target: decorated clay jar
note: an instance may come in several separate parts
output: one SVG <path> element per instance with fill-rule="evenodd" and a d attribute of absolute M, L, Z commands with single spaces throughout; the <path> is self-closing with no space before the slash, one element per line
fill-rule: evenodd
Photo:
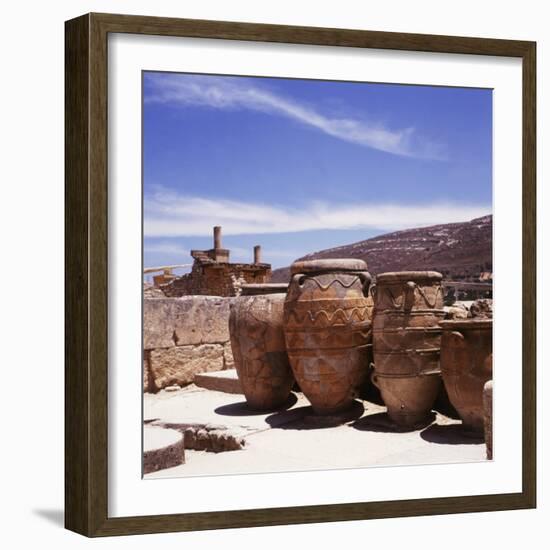
<path fill-rule="evenodd" d="M 443 379 L 450 400 L 462 419 L 465 431 L 483 436 L 484 430 L 483 390 L 486 382 L 492 378 L 492 319 L 473 318 L 469 319 L 444 321 L 440 323 L 443 330 L 441 345 L 441 367 Z"/>
<path fill-rule="evenodd" d="M 379 388 L 389 416 L 396 425 L 403 428 L 413 428 L 429 421 L 431 411 L 441 386 L 440 353 L 441 329 L 439 325 L 445 314 L 443 309 L 442 274 L 431 271 L 411 271 L 378 274 L 373 292 L 374 301 L 373 340 L 374 362 L 373 382 Z"/>
<path fill-rule="evenodd" d="M 364 380 L 371 360 L 371 329 L 372 303 L 367 296 L 371 279 L 365 261 L 349 259 L 331 259 L 327 260 L 298 261 L 291 265 L 291 279 L 284 307 L 284 333 L 291 366 L 298 383 L 317 414 L 328 415 L 344 411 L 351 407 L 358 392 L 358 388 Z"/>
<path fill-rule="evenodd" d="M 262 410 L 276 409 L 284 405 L 289 398 L 294 379 L 286 351 L 283 329 L 283 309 L 287 285 L 243 285 L 241 296 L 235 298 L 230 310 L 229 326 L 231 345 L 237 373 L 248 405 L 253 409 Z"/>

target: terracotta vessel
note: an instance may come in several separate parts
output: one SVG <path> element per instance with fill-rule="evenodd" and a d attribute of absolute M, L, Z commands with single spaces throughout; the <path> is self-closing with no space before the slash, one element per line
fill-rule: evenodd
<path fill-rule="evenodd" d="M 371 358 L 371 330 L 372 302 L 367 298 L 371 278 L 364 261 L 348 259 L 331 259 L 327 260 L 299 261 L 291 265 L 291 279 L 284 307 L 284 330 L 287 349 L 293 372 L 300 387 L 317 414 L 330 415 L 344 411 L 352 406 L 360 385 L 364 381 Z"/>
<path fill-rule="evenodd" d="M 374 302 L 373 336 L 374 362 L 373 383 L 379 388 L 390 418 L 400 427 L 412 428 L 428 420 L 441 385 L 441 373 L 439 363 L 441 330 L 438 325 L 445 315 L 443 308 L 442 275 L 433 271 L 411 272 L 384 273 L 377 276 L 376 285 L 373 290 Z"/>
<path fill-rule="evenodd" d="M 486 455 L 488 460 L 492 460 L 493 456 L 492 433 L 492 418 L 493 386 L 493 381 L 491 380 L 485 383 L 483 391 L 484 422 L 484 431 L 487 453 Z"/>
<path fill-rule="evenodd" d="M 485 383 L 492 378 L 492 319 L 466 319 L 464 320 L 444 321 L 439 324 L 443 330 L 441 345 L 441 366 L 443 379 L 450 401 L 459 413 L 466 431 L 481 435 L 484 431 L 483 394 L 483 388 Z"/>
<path fill-rule="evenodd" d="M 286 352 L 283 329 L 283 313 L 286 285 L 275 287 L 267 285 L 249 285 L 245 295 L 235 298 L 230 311 L 229 326 L 231 345 L 237 373 L 242 385 L 247 403 L 252 409 L 267 410 L 279 408 L 287 402 L 293 385 L 295 381 Z M 276 293 L 264 293 L 267 291 L 279 291 Z"/>

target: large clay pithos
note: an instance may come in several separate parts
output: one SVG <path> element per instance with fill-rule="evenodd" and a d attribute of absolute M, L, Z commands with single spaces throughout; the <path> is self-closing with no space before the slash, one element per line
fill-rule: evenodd
<path fill-rule="evenodd" d="M 274 286 L 267 285 L 250 285 L 240 297 L 235 298 L 230 310 L 229 325 L 231 345 L 236 369 L 247 403 L 251 408 L 259 410 L 272 410 L 283 406 L 288 400 L 294 380 L 286 351 L 283 329 L 283 310 L 286 286 Z"/>
<path fill-rule="evenodd" d="M 427 421 L 441 385 L 441 375 L 439 362 L 441 330 L 438 325 L 445 315 L 443 308 L 442 274 L 431 271 L 383 273 L 377 276 L 376 285 L 373 289 L 374 303 L 373 338 L 374 363 L 373 382 L 379 388 L 389 416 L 396 425 L 402 428 L 413 428 Z"/>
<path fill-rule="evenodd" d="M 284 307 L 284 330 L 287 349 L 293 372 L 300 387 L 317 414 L 330 415 L 345 411 L 353 405 L 359 387 L 366 377 L 372 349 L 371 332 L 372 302 L 367 298 L 371 278 L 364 261 L 349 259 L 332 259 L 328 260 L 297 261 L 291 265 L 291 279 Z"/>
<path fill-rule="evenodd" d="M 466 431 L 483 437 L 484 427 L 483 392 L 484 384 L 492 378 L 492 319 L 474 319 L 444 321 L 440 324 L 443 330 L 441 345 L 441 366 L 443 379 L 450 401 L 459 413 Z"/>

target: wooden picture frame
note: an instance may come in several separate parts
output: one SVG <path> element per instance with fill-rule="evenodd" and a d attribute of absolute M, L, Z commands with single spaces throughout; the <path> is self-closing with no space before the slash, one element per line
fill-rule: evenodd
<path fill-rule="evenodd" d="M 65 527 L 87 536 L 102 536 L 383 518 L 532 508 L 536 506 L 536 227 L 536 43 L 522 41 L 319 28 L 104 14 L 88 14 L 66 22 L 65 99 L 66 131 L 65 194 L 66 278 L 65 446 Z M 522 491 L 517 493 L 293 507 L 131 517 L 108 517 L 108 478 L 107 335 L 108 317 L 107 110 L 107 38 L 109 33 L 120 33 L 333 46 L 513 57 L 521 59 L 523 75 L 523 180 L 522 184 L 523 204 L 523 286 L 522 443 Z"/>

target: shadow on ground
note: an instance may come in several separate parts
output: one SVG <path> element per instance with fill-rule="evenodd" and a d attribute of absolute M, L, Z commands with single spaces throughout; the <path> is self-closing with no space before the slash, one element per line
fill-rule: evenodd
<path fill-rule="evenodd" d="M 364 406 L 360 401 L 355 401 L 351 408 L 341 413 L 326 415 L 316 414 L 311 406 L 305 406 L 299 407 L 289 410 L 277 412 L 267 417 L 265 421 L 273 428 L 300 430 L 306 430 L 328 428 L 335 427 L 355 421 L 363 415 L 364 411 Z"/>
<path fill-rule="evenodd" d="M 61 509 L 34 509 L 33 514 L 44 519 L 53 524 L 60 527 L 64 527 L 64 511 Z"/>
<path fill-rule="evenodd" d="M 216 414 L 228 416 L 247 416 L 264 415 L 270 412 L 268 411 L 256 410 L 249 407 L 246 401 L 242 401 L 221 406 L 215 409 Z M 291 407 L 297 402 L 297 398 L 295 394 L 291 394 L 287 402 L 276 411 L 285 411 Z"/>
<path fill-rule="evenodd" d="M 359 419 L 350 426 L 358 430 L 382 433 L 400 433 L 417 431 L 422 429 L 431 424 L 435 419 L 435 414 L 432 413 L 423 424 L 419 426 L 417 425 L 409 428 L 405 428 L 394 423 L 385 411 L 365 416 Z"/>
<path fill-rule="evenodd" d="M 477 445 L 484 442 L 483 436 L 474 435 L 464 432 L 462 424 L 440 425 L 433 424 L 420 433 L 420 435 L 424 440 L 432 443 L 456 445 L 474 444 Z"/>

